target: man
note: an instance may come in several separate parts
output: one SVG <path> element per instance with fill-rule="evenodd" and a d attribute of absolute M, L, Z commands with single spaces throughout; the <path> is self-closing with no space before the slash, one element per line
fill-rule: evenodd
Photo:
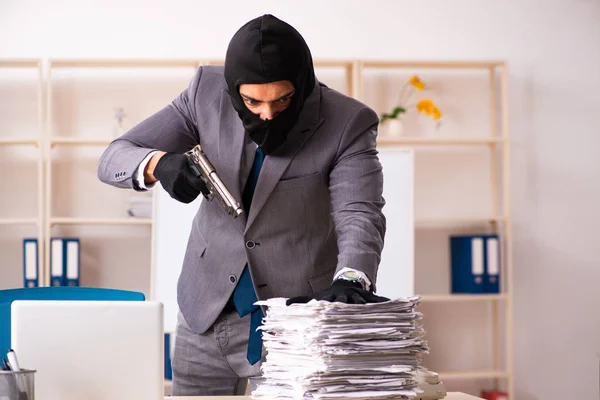
<path fill-rule="evenodd" d="M 326 87 L 316 80 L 310 51 L 300 34 L 288 24 L 270 15 L 264 15 L 245 24 L 233 37 L 228 48 L 224 67 L 200 67 L 186 90 L 169 105 L 143 121 L 110 145 L 99 160 L 98 174 L 101 181 L 117 187 L 147 190 L 158 181 L 173 198 L 188 204 L 207 188 L 189 169 L 184 152 L 199 144 L 234 197 L 244 204 L 245 213 L 235 220 L 215 202 L 203 201 L 194 220 L 178 285 L 178 302 L 180 309 L 172 366 L 174 395 L 228 395 L 245 393 L 246 377 L 259 376 L 262 357 L 260 334 L 256 329 L 262 317 L 262 310 L 253 304 L 257 298 L 287 297 L 288 304 L 316 299 L 354 303 L 376 302 L 388 300 L 374 294 L 377 271 L 384 240 L 385 228 L 382 169 L 376 151 L 377 114 L 363 104 Z"/>

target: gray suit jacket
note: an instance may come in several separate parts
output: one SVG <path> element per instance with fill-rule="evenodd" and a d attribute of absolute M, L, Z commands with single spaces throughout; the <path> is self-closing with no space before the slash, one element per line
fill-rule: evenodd
<path fill-rule="evenodd" d="M 328 288 L 337 269 L 348 267 L 363 271 L 375 285 L 385 233 L 384 200 L 382 196 L 383 176 L 376 148 L 378 119 L 375 112 L 363 104 L 317 82 L 286 142 L 274 153 L 266 157 L 257 184 L 249 215 L 233 219 L 215 202 L 203 201 L 194 220 L 178 285 L 178 303 L 185 319 L 194 331 L 202 333 L 210 327 L 234 290 L 231 275 L 239 278 L 247 261 L 258 299 L 304 295 Z M 234 197 L 241 202 L 240 169 L 245 133 L 242 123 L 231 104 L 223 74 L 223 67 L 200 67 L 189 86 L 169 105 L 143 121 L 109 145 L 99 160 L 98 175 L 101 181 L 120 188 L 133 188 L 132 176 L 145 156 L 154 149 L 183 153 L 199 143 Z"/>

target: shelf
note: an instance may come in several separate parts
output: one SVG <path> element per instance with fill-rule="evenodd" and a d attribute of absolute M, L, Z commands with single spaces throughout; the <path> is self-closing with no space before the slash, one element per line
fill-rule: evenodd
<path fill-rule="evenodd" d="M 473 217 L 467 216 L 465 217 L 415 217 L 415 224 L 423 225 L 426 224 L 459 224 L 482 223 L 492 223 L 505 222 L 507 217 L 499 216 L 479 216 Z"/>
<path fill-rule="evenodd" d="M 79 218 L 70 217 L 56 218 L 50 218 L 50 225 L 152 225 L 152 219 L 150 218 Z"/>
<path fill-rule="evenodd" d="M 13 145 L 32 145 L 38 147 L 40 143 L 39 140 L 32 138 L 26 139 L 28 138 L 0 138 L 0 146 Z"/>
<path fill-rule="evenodd" d="M 400 145 L 423 146 L 480 146 L 487 145 L 504 144 L 505 140 L 502 138 L 439 138 L 409 137 L 390 138 L 380 137 L 377 140 L 377 146 L 396 146 Z"/>
<path fill-rule="evenodd" d="M 40 60 L 32 59 L 7 59 L 3 60 L 0 60 L 0 67 L 13 68 L 37 68 L 40 64 Z"/>
<path fill-rule="evenodd" d="M 318 60 L 314 59 L 313 62 L 315 68 L 332 67 L 348 67 L 353 65 L 355 63 L 351 60 L 344 60 L 326 59 Z M 198 65 L 224 65 L 224 60 L 220 60 L 214 59 L 216 60 L 197 60 Z"/>
<path fill-rule="evenodd" d="M 446 61 L 429 61 L 425 60 L 419 61 L 400 61 L 402 60 L 393 61 L 364 60 L 362 63 L 363 68 L 429 68 L 452 69 L 488 69 L 503 66 L 506 64 L 502 61 L 494 60 L 488 60 L 470 61 L 466 60 Z"/>
<path fill-rule="evenodd" d="M 466 371 L 444 372 L 437 372 L 441 381 L 468 379 L 503 378 L 507 378 L 509 375 L 507 371 L 497 370 L 474 370 L 472 371 Z"/>
<path fill-rule="evenodd" d="M 56 68 L 121 68 L 154 67 L 185 67 L 196 68 L 199 62 L 198 60 L 162 59 L 92 59 L 55 59 L 51 61 L 51 67 Z"/>
<path fill-rule="evenodd" d="M 36 218 L 0 218 L 0 225 L 23 225 L 32 224 L 37 225 L 40 223 L 40 219 Z"/>
<path fill-rule="evenodd" d="M 59 136 L 55 136 L 51 138 L 50 143 L 51 147 L 58 145 L 79 145 L 102 146 L 108 146 L 116 138 L 87 138 Z"/>
<path fill-rule="evenodd" d="M 385 146 L 407 145 L 416 146 L 445 146 L 449 145 L 462 146 L 476 146 L 497 144 L 504 141 L 500 138 L 475 138 L 471 139 L 453 138 L 442 139 L 434 138 L 398 138 L 392 139 L 386 138 L 378 139 L 378 146 Z M 50 141 L 51 146 L 58 145 L 108 145 L 116 138 L 86 138 L 76 137 L 54 136 Z M 33 141 L 27 141 L 28 143 Z"/>
<path fill-rule="evenodd" d="M 488 301 L 503 301 L 507 299 L 507 294 L 457 294 L 421 295 L 420 298 L 423 303 L 440 302 L 465 302 Z"/>
<path fill-rule="evenodd" d="M 131 67 L 193 67 L 210 64 L 215 65 L 222 65 L 225 60 L 217 59 L 213 60 L 173 59 L 55 59 L 50 61 L 53 68 L 82 68 Z M 414 61 L 407 61 L 397 60 L 391 61 L 369 60 L 361 61 L 363 68 L 416 68 L 471 69 L 487 69 L 504 66 L 504 62 L 495 60 L 478 60 L 434 61 L 430 60 Z M 331 66 L 341 66 L 353 64 L 354 60 L 339 60 L 315 59 L 314 63 L 316 67 Z M 24 66 L 38 66 L 38 60 L 22 60 L 21 63 L 25 63 Z M 20 63 L 16 59 L 13 63 Z"/>
<path fill-rule="evenodd" d="M 336 67 L 349 67 L 353 65 L 353 61 L 343 60 L 329 60 L 323 59 L 325 60 L 314 60 L 313 64 L 315 68 Z"/>

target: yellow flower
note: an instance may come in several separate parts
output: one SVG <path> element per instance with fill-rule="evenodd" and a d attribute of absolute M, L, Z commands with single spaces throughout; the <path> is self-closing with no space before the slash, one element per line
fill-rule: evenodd
<path fill-rule="evenodd" d="M 429 99 L 421 99 L 417 104 L 417 108 L 418 112 L 422 112 L 431 117 L 435 120 L 441 120 L 442 114 L 438 107 Z"/>
<path fill-rule="evenodd" d="M 433 102 L 429 99 L 421 99 L 417 104 L 417 108 L 418 112 L 422 112 L 428 115 L 431 115 L 433 111 L 434 106 Z"/>
<path fill-rule="evenodd" d="M 420 91 L 424 89 L 425 87 L 425 86 L 424 82 L 420 80 L 420 79 L 417 75 L 413 75 L 415 76 L 412 76 L 409 82 L 417 91 Z"/>

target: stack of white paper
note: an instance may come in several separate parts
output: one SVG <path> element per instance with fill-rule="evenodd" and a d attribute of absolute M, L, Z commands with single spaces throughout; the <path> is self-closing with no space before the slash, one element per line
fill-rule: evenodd
<path fill-rule="evenodd" d="M 307 304 L 285 305 L 286 299 L 279 298 L 256 302 L 268 308 L 262 325 L 264 346 L 268 352 L 262 366 L 263 379 L 251 396 L 256 399 L 381 399 L 407 399 L 421 392 L 416 378 L 423 354 L 429 352 L 420 321 L 422 315 L 414 310 L 420 302 L 418 297 L 391 300 L 387 302 L 358 305 L 313 300 Z"/>

